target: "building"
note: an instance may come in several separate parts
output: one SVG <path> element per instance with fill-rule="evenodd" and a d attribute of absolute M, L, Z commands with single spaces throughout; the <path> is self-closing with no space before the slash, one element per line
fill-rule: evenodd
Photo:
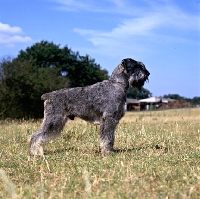
<path fill-rule="evenodd" d="M 126 99 L 125 110 L 130 111 L 136 111 L 140 110 L 140 104 L 139 100 L 135 99 L 130 99 L 128 98 Z"/>
<path fill-rule="evenodd" d="M 172 102 L 176 101 L 176 100 L 168 98 L 161 98 L 155 97 L 152 97 L 148 98 L 139 100 L 135 99 L 131 99 L 127 98 L 125 106 L 125 110 L 127 111 L 131 111 L 148 110 L 153 110 L 157 109 L 163 104 L 169 104 L 167 103 Z"/>
<path fill-rule="evenodd" d="M 162 103 L 167 104 L 167 103 L 175 101 L 174 99 L 166 98 L 151 97 L 149 98 L 144 99 L 140 100 L 139 99 L 140 105 L 140 110 L 146 110 L 155 109 L 159 108 L 162 104 Z"/>

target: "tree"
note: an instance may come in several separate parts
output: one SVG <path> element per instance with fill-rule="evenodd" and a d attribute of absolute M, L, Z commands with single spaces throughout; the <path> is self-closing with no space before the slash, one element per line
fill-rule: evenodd
<path fill-rule="evenodd" d="M 142 87 L 141 91 L 140 91 L 136 88 L 130 87 L 128 90 L 127 94 L 127 98 L 138 99 L 142 99 L 147 98 L 152 96 L 151 92 L 146 89 Z"/>
<path fill-rule="evenodd" d="M 68 79 L 59 75 L 59 71 L 57 67 L 47 68 L 38 68 L 30 61 L 24 62 L 14 59 L 15 60 L 7 59 L 3 59 L 0 63 L 0 116 L 2 118 L 39 118 L 43 116 L 43 101 L 41 101 L 40 97 L 42 94 L 68 86 Z"/>
<path fill-rule="evenodd" d="M 183 97 L 178 94 L 167 94 L 169 95 L 164 95 L 163 98 L 169 98 L 173 99 L 178 100 L 184 99 L 184 97 Z"/>
<path fill-rule="evenodd" d="M 90 59 L 89 55 L 84 56 L 80 56 L 78 52 L 75 53 L 66 47 L 61 48 L 57 45 L 45 41 L 41 41 L 26 49 L 24 52 L 22 49 L 16 59 L 5 58 L 0 61 L 0 118 L 41 118 L 43 115 L 43 101 L 40 100 L 42 94 L 63 88 L 69 87 L 84 86 L 90 85 L 108 78 L 108 74 L 106 70 L 101 69 L 100 65 L 96 64 L 94 59 Z"/>
<path fill-rule="evenodd" d="M 177 100 L 184 100 L 191 103 L 191 104 L 195 105 L 199 105 L 200 103 L 200 97 L 197 97 L 197 96 L 193 98 L 186 98 L 182 96 L 181 96 L 178 94 L 167 94 L 169 95 L 164 95 L 163 98 L 169 98 Z"/>
<path fill-rule="evenodd" d="M 42 41 L 37 43 L 30 47 L 28 47 L 25 51 L 21 50 L 17 58 L 18 60 L 23 61 L 30 61 L 39 68 L 49 68 L 53 67 L 59 68 L 61 74 L 66 74 L 70 81 L 70 87 L 84 86 L 91 85 L 95 83 L 103 80 L 108 79 L 108 73 L 106 69 L 101 69 L 100 65 L 96 64 L 94 59 L 90 59 L 89 55 L 84 56 L 80 56 L 78 52 L 74 52 L 66 46 L 62 48 L 58 45 L 56 45 L 52 42 L 50 43 L 46 41 Z"/>
<path fill-rule="evenodd" d="M 200 97 L 194 97 L 191 101 L 192 104 L 196 105 L 200 105 Z"/>

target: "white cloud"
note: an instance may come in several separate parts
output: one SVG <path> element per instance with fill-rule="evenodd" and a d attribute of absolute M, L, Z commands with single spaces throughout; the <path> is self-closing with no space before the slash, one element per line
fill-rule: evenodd
<path fill-rule="evenodd" d="M 198 43 L 189 35 L 198 35 L 200 30 L 200 17 L 198 14 L 187 12 L 176 5 L 170 0 L 160 0 L 156 1 L 142 0 L 136 3 L 130 0 L 106 0 L 99 1 L 85 0 L 84 2 L 80 0 L 50 0 L 59 3 L 59 8 L 68 11 L 76 11 L 80 13 L 84 11 L 93 13 L 98 12 L 106 13 L 106 16 L 110 17 L 110 20 L 117 15 L 119 19 L 119 23 L 115 25 L 115 27 L 111 29 L 82 29 L 77 27 L 72 30 L 83 37 L 94 46 L 90 48 L 87 48 L 87 52 L 91 52 L 97 54 L 112 56 L 119 56 L 122 54 L 141 54 L 146 52 L 148 53 L 157 50 L 155 46 L 160 44 L 165 45 L 173 44 L 194 43 Z M 112 20 L 116 22 L 116 19 Z"/>
<path fill-rule="evenodd" d="M 86 1 L 76 0 L 51 0 L 58 3 L 60 5 L 57 8 L 61 10 L 70 11 L 70 12 L 83 10 L 86 11 L 99 12 L 103 12 L 104 10 L 105 9 L 101 8 L 96 4 L 98 1 L 85 0 Z"/>
<path fill-rule="evenodd" d="M 123 0 L 108 0 L 115 5 L 117 7 L 121 7 L 121 8 L 125 6 L 125 1 Z"/>
<path fill-rule="evenodd" d="M 10 33 L 23 33 L 20 27 L 14 26 L 12 27 L 7 24 L 4 24 L 0 22 L 0 34 L 1 32 Z"/>
<path fill-rule="evenodd" d="M 143 7 L 137 7 L 137 13 L 133 13 L 131 17 L 130 15 L 121 23 L 115 26 L 116 27 L 109 31 L 86 29 L 75 28 L 74 31 L 79 34 L 85 37 L 89 41 L 96 47 L 98 47 L 103 50 L 98 52 L 102 53 L 106 51 L 105 49 L 119 49 L 119 55 L 121 52 L 121 46 L 126 45 L 126 49 L 130 50 L 128 46 L 133 46 L 137 48 L 137 52 L 140 48 L 141 51 L 152 51 L 149 48 L 150 44 L 165 40 L 167 42 L 173 43 L 186 42 L 195 42 L 186 36 L 192 31 L 198 34 L 200 30 L 200 17 L 194 14 L 186 13 L 176 6 L 172 4 L 167 1 L 162 1 L 161 4 L 151 4 L 147 12 L 142 12 Z M 120 5 L 124 3 L 124 1 L 117 0 L 115 1 L 116 5 Z M 109 0 L 113 2 L 115 0 Z M 126 10 L 129 10 L 128 6 Z"/>
<path fill-rule="evenodd" d="M 120 41 L 120 39 L 124 39 L 133 36 L 146 36 L 150 34 L 152 30 L 158 26 L 160 23 L 161 25 L 161 19 L 153 16 L 149 17 L 138 18 L 134 18 L 127 20 L 126 20 L 121 24 L 118 25 L 110 31 L 99 31 L 83 29 L 75 28 L 74 31 L 80 35 L 88 37 L 88 38 L 91 42 L 92 40 L 94 45 L 102 44 L 102 40 L 104 39 L 113 40 Z"/>
<path fill-rule="evenodd" d="M 99 1 L 87 0 L 81 1 L 83 0 L 48 0 L 54 2 L 55 2 L 59 5 L 56 8 L 60 10 L 63 10 L 69 12 L 78 12 L 83 11 L 92 12 L 97 13 L 95 12 L 106 13 L 119 13 L 125 15 L 131 15 L 135 13 L 137 13 L 140 11 L 136 8 L 137 9 L 133 9 L 134 7 L 133 5 L 130 7 L 127 6 L 127 1 L 125 0 L 103 0 Z"/>
<path fill-rule="evenodd" d="M 32 39 L 30 37 L 26 36 L 21 36 L 24 34 L 21 28 L 16 26 L 11 26 L 7 24 L 4 24 L 0 22 L 0 44 L 4 44 L 8 47 L 12 47 L 15 46 L 16 43 L 26 43 L 32 41 Z"/>
<path fill-rule="evenodd" d="M 32 41 L 32 40 L 31 38 L 26 36 L 24 37 L 17 35 L 13 36 L 9 35 L 0 35 L 0 43 L 4 44 L 19 43 L 24 43 Z"/>

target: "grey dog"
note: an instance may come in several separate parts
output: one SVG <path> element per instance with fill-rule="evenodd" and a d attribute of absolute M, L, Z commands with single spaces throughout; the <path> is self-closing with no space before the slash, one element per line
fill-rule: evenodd
<path fill-rule="evenodd" d="M 30 146 L 29 150 L 30 154 L 39 155 L 44 155 L 44 147 L 45 143 L 59 136 L 64 126 L 68 119 L 74 120 L 75 116 L 91 123 L 100 124 L 100 143 L 101 153 L 105 155 L 114 151 L 113 147 L 114 143 L 114 135 L 115 129 L 120 120 L 125 115 L 125 106 L 127 89 L 131 86 L 141 89 L 150 74 L 143 63 L 129 58 L 123 60 L 114 70 L 109 80 L 106 80 L 87 87 L 66 88 L 41 95 L 41 100 L 45 100 L 44 105 L 44 117 L 43 122 L 39 130 L 30 136 Z"/>

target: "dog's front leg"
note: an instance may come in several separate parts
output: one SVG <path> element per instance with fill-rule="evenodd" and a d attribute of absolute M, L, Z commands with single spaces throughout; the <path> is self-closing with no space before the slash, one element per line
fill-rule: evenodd
<path fill-rule="evenodd" d="M 100 125 L 100 143 L 101 153 L 104 155 L 106 155 L 111 152 L 114 152 L 114 148 L 113 150 L 115 136 L 114 133 L 115 133 L 115 129 L 118 123 L 118 121 L 111 116 L 113 115 L 105 115 L 104 117 L 103 115 Z"/>

